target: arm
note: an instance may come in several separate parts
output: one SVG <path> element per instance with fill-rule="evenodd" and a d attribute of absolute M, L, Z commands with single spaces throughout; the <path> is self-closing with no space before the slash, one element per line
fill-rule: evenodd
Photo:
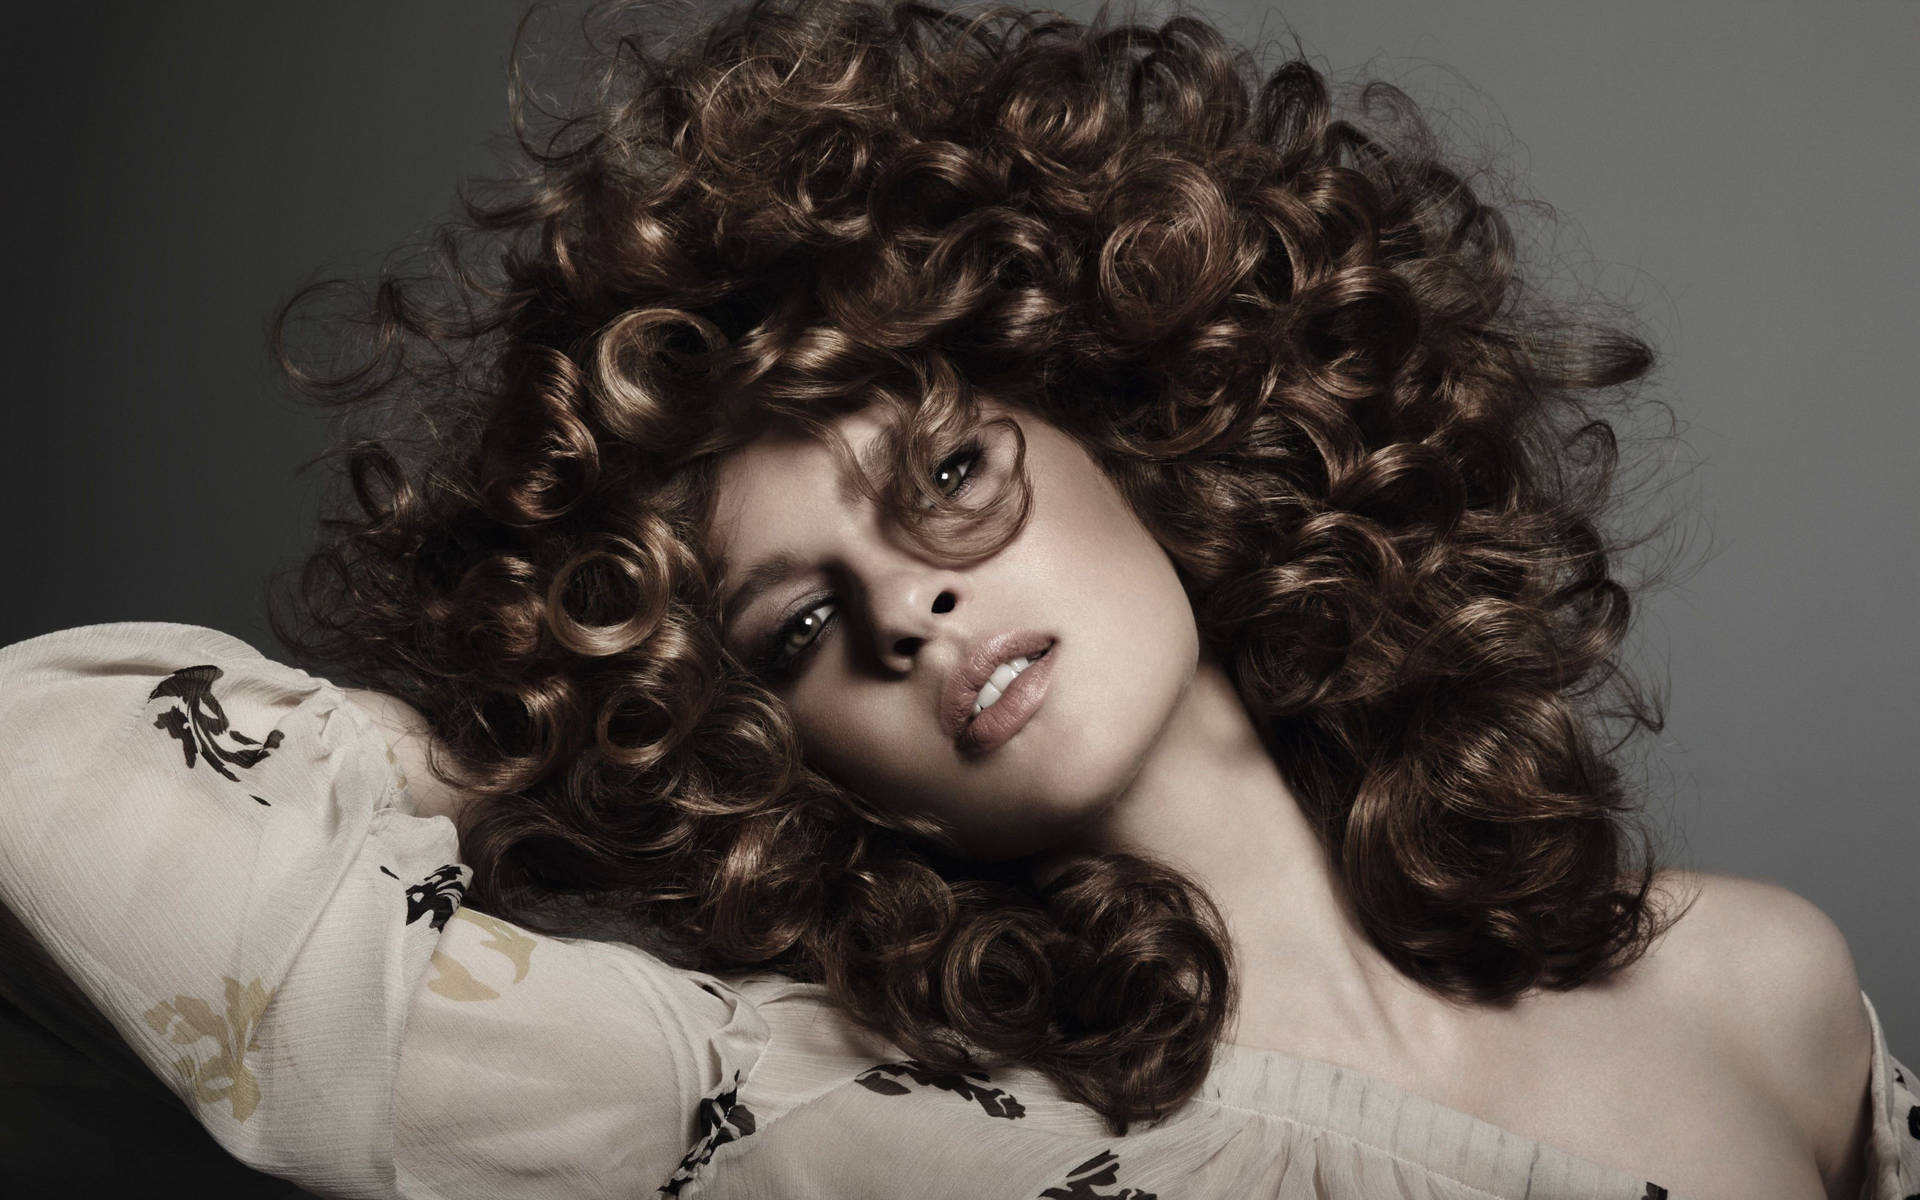
<path fill-rule="evenodd" d="M 129 1050 L 229 1154 L 252 1167 L 326 1195 L 476 1200 L 645 1194 L 671 1175 L 694 1140 L 700 1102 L 752 1067 L 766 1032 L 752 1008 L 705 976 L 677 970 L 631 946 L 542 937 L 463 906 L 467 877 L 450 823 L 418 816 L 404 804 L 382 728 L 332 684 L 264 658 L 237 639 L 193 626 L 126 623 L 69 630 L 0 649 L 0 899 Z"/>

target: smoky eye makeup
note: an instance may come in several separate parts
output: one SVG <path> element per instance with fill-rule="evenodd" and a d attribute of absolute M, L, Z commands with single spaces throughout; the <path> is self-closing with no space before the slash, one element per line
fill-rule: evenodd
<path fill-rule="evenodd" d="M 793 678 L 818 646 L 827 639 L 838 622 L 839 597 L 831 593 L 815 593 L 804 598 L 777 618 L 768 633 L 755 640 L 748 665 L 755 674 L 770 681 L 783 682 Z M 961 497 L 973 487 L 986 455 L 985 444 L 976 436 L 944 459 L 935 468 L 935 485 L 949 499 Z"/>

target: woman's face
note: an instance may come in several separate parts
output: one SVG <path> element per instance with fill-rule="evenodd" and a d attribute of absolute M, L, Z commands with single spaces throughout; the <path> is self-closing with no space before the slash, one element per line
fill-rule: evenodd
<path fill-rule="evenodd" d="M 1019 534 L 993 555 L 958 568 L 930 559 L 842 479 L 829 447 L 803 435 L 765 435 L 720 463 L 709 543 L 723 564 L 724 639 L 742 663 L 759 661 L 770 643 L 792 662 L 787 675 L 761 675 L 790 709 L 811 766 L 881 808 L 922 810 L 950 820 L 963 851 L 981 859 L 1003 859 L 1049 848 L 1124 793 L 1146 760 L 1194 676 L 1199 642 L 1190 605 L 1168 556 L 1091 457 L 1068 435 L 1024 412 L 983 403 L 983 415 L 1014 417 L 1025 437 L 1033 508 Z M 1011 431 L 987 426 L 979 459 L 947 458 L 934 484 L 949 493 L 1007 486 L 1016 452 Z M 987 665 L 1043 648 L 1039 658 L 955 740 L 953 722 L 993 694 L 965 686 L 968 659 Z M 834 422 L 858 456 L 882 427 L 871 408 Z M 790 560 L 790 569 L 758 587 L 740 585 L 759 565 Z M 984 640 L 1010 632 L 1012 641 L 983 646 Z"/>

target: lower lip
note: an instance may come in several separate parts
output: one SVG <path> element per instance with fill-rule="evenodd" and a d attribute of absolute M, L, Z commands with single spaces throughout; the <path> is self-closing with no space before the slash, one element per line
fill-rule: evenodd
<path fill-rule="evenodd" d="M 1043 703 L 1049 685 L 1051 668 L 1057 654 L 1056 642 L 1042 658 L 1035 660 L 1017 676 L 994 704 L 974 715 L 962 732 L 959 744 L 963 750 L 983 754 L 998 748 L 1020 731 Z"/>

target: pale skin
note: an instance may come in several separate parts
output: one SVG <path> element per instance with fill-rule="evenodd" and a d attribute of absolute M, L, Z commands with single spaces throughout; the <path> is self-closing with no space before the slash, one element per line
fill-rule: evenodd
<path fill-rule="evenodd" d="M 1331 1062 L 1695 1199 L 1855 1197 L 1863 1180 L 1870 1036 L 1846 942 L 1818 909 L 1782 887 L 1733 877 L 1664 872 L 1660 890 L 1674 901 L 1699 900 L 1647 957 L 1609 981 L 1486 1008 L 1441 1000 L 1398 972 L 1363 935 L 1316 836 L 1222 667 L 1202 650 L 1191 607 L 1170 560 L 1097 465 L 1072 438 L 1031 414 L 988 406 L 1015 417 L 1025 437 L 1034 508 L 1022 532 L 993 556 L 958 568 L 926 556 L 851 488 L 825 444 L 799 436 L 762 437 L 722 462 L 710 539 L 730 578 L 779 553 L 802 566 L 737 609 L 722 634 L 738 658 L 751 662 L 777 628 L 788 628 L 787 650 L 812 645 L 788 677 L 769 681 L 790 710 L 811 763 L 876 806 L 912 803 L 950 820 L 966 850 L 992 859 L 1032 855 L 1039 871 L 1061 853 L 1131 849 L 1172 862 L 1203 886 L 1228 922 L 1241 996 L 1227 1041 Z M 939 690 L 970 639 L 1005 629 L 1040 629 L 1058 640 L 1046 702 L 1009 742 L 983 757 L 962 753 L 937 724 Z M 422 723 L 389 698 L 356 692 L 393 731 L 423 811 L 452 813 L 458 793 L 427 774 Z M 981 459 L 938 483 L 995 487 L 1012 468 L 1012 442 L 990 434 Z M 835 422 L 856 452 L 880 429 L 872 409 Z"/>

